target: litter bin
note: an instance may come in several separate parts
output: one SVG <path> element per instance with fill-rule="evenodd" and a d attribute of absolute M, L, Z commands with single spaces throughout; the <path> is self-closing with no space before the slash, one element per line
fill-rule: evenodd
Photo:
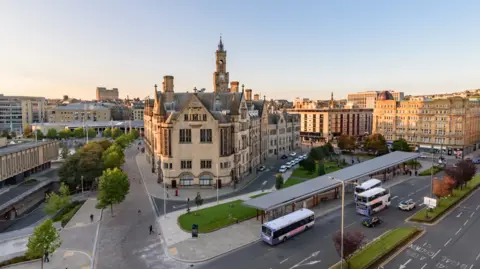
<path fill-rule="evenodd" d="M 198 237 L 198 225 L 196 224 L 192 224 L 192 237 Z"/>

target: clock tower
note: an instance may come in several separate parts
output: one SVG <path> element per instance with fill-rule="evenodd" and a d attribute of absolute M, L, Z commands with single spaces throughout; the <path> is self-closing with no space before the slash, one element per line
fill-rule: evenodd
<path fill-rule="evenodd" d="M 224 50 L 224 46 L 223 44 L 221 36 L 219 41 L 218 48 L 216 51 L 216 72 L 214 72 L 214 92 L 229 92 L 228 86 L 229 84 L 229 74 L 226 70 L 226 53 L 228 53 Z"/>

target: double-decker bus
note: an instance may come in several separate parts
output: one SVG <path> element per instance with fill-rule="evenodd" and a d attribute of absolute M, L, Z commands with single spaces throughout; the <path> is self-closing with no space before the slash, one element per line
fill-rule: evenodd
<path fill-rule="evenodd" d="M 289 238 L 297 234 L 306 230 L 314 225 L 314 212 L 308 209 L 304 208 L 268 222 L 263 224 L 262 227 L 261 237 L 263 241 L 271 245 L 273 245 L 285 241 Z"/>
<path fill-rule="evenodd" d="M 391 201 L 390 195 L 390 191 L 387 189 L 377 187 L 364 192 L 357 195 L 356 206 L 356 212 L 361 215 L 370 216 L 386 208 L 390 205 Z"/>
<path fill-rule="evenodd" d="M 355 187 L 354 196 L 356 202 L 357 196 L 357 195 L 364 192 L 377 187 L 381 187 L 382 183 L 381 180 L 375 179 L 370 179 Z"/>

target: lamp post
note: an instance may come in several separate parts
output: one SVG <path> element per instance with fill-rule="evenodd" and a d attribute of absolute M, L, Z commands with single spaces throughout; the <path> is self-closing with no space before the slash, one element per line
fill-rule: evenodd
<path fill-rule="evenodd" d="M 217 203 L 218 205 L 219 203 L 219 163 L 220 159 L 218 159 L 217 163 L 216 167 L 217 165 L 217 171 L 216 175 L 217 173 L 216 187 Z"/>
<path fill-rule="evenodd" d="M 81 186 L 82 198 L 84 195 L 84 189 L 83 178 L 85 177 L 81 176 Z"/>
<path fill-rule="evenodd" d="M 328 177 L 333 180 L 341 183 L 342 187 L 342 192 L 341 209 L 342 207 L 341 214 L 341 246 L 340 251 L 341 261 L 341 269 L 343 269 L 344 251 L 344 205 L 345 199 L 344 201 L 345 191 L 345 184 L 343 180 L 340 180 L 333 177 Z"/>

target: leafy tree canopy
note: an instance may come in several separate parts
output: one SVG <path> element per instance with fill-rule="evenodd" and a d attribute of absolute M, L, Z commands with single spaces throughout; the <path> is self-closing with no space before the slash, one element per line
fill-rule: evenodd
<path fill-rule="evenodd" d="M 122 131 L 118 128 L 113 128 L 111 131 L 111 137 L 114 139 L 118 138 L 121 134 L 122 136 Z"/>
<path fill-rule="evenodd" d="M 70 203 L 71 199 L 71 198 L 68 186 L 64 183 L 61 183 L 60 189 L 59 190 L 59 194 L 52 192 L 46 195 L 46 203 L 45 212 L 50 215 L 53 215 L 61 209 L 63 208 Z"/>
<path fill-rule="evenodd" d="M 59 133 L 58 131 L 58 136 L 62 139 L 66 139 L 71 137 L 71 133 L 69 129 L 67 128 L 63 130 L 62 129 Z"/>
<path fill-rule="evenodd" d="M 95 138 L 97 135 L 97 133 L 95 129 L 93 128 L 88 128 L 87 132 L 88 138 Z"/>
<path fill-rule="evenodd" d="M 380 134 L 374 134 L 369 136 L 365 139 L 364 146 L 365 149 L 368 150 L 376 151 L 378 155 L 384 154 L 388 152 L 388 149 L 385 138 Z"/>
<path fill-rule="evenodd" d="M 56 249 L 60 247 L 61 243 L 60 235 L 54 226 L 52 221 L 49 217 L 46 220 L 36 227 L 34 229 L 33 234 L 29 238 L 27 245 L 27 251 L 25 255 L 30 258 L 39 258 L 43 256 L 46 251 L 53 253 Z M 42 260 L 42 269 L 43 267 L 43 258 Z"/>
<path fill-rule="evenodd" d="M 50 139 L 54 139 L 57 138 L 57 130 L 55 128 L 51 128 L 47 130 L 47 134 L 46 137 Z"/>
<path fill-rule="evenodd" d="M 100 178 L 98 193 L 97 198 L 99 202 L 97 206 L 101 208 L 105 208 L 110 205 L 112 215 L 113 213 L 113 205 L 121 203 L 125 198 L 129 191 L 130 186 L 127 175 L 123 172 L 117 168 L 105 170 Z"/>
<path fill-rule="evenodd" d="M 402 138 L 401 138 L 394 141 L 393 141 L 392 145 L 392 149 L 396 151 L 403 151 L 408 152 L 412 151 L 412 149 L 406 140 Z"/>
<path fill-rule="evenodd" d="M 349 257 L 362 246 L 365 236 L 362 232 L 358 231 L 346 231 L 348 232 L 344 232 L 343 241 L 343 258 L 346 259 Z M 342 257 L 341 252 L 341 232 L 339 231 L 335 233 L 334 232 L 332 239 L 334 241 L 335 249 L 336 249 L 338 254 Z"/>
<path fill-rule="evenodd" d="M 112 131 L 110 127 L 106 128 L 103 132 L 103 137 L 104 137 L 108 138 L 112 136 Z"/>
<path fill-rule="evenodd" d="M 79 127 L 80 128 L 75 128 L 73 132 L 73 137 L 78 138 L 84 138 L 85 136 L 85 132 L 83 128 Z"/>

